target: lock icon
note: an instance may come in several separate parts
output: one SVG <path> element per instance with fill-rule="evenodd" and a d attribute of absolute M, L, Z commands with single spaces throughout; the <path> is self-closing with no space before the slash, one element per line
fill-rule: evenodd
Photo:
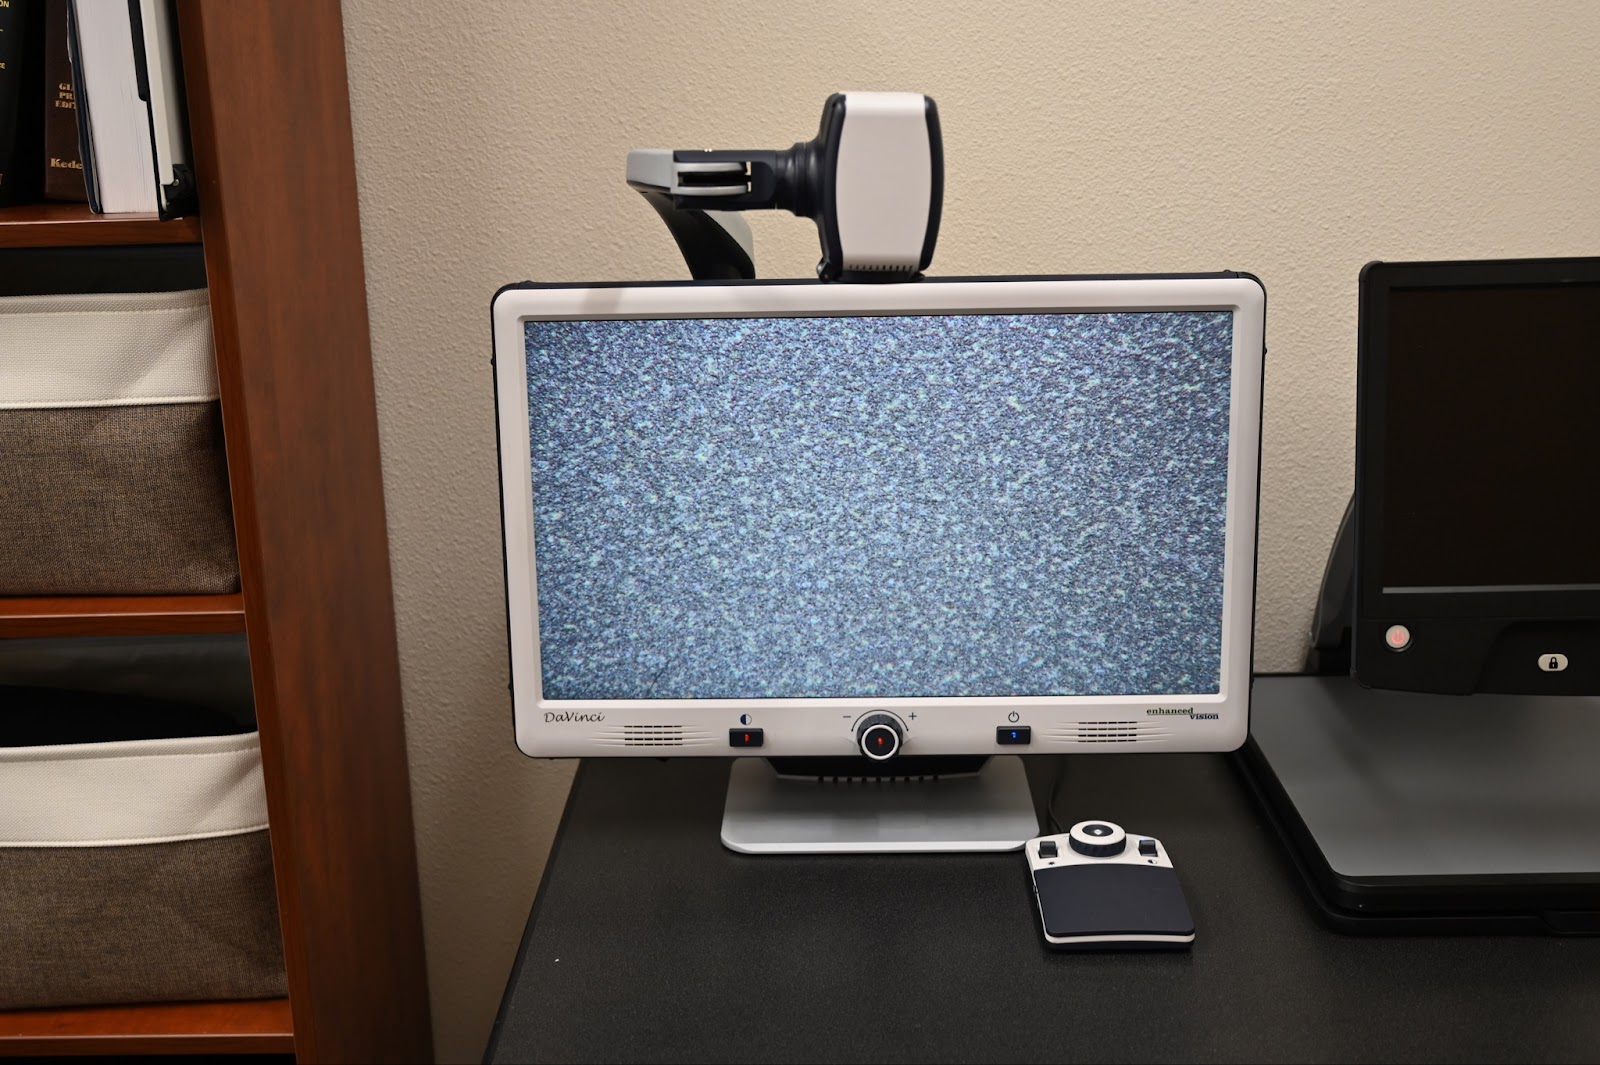
<path fill-rule="evenodd" d="M 1539 668 L 1546 672 L 1562 672 L 1568 667 L 1568 659 L 1564 654 L 1554 653 L 1546 653 L 1539 656 Z"/>

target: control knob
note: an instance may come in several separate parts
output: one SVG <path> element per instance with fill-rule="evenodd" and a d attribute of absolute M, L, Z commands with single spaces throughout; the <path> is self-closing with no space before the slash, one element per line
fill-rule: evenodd
<path fill-rule="evenodd" d="M 891 715 L 879 713 L 869 715 L 860 721 L 857 730 L 857 742 L 863 754 L 872 759 L 880 761 L 891 758 L 900 750 L 903 740 L 903 728 L 900 722 Z"/>
<path fill-rule="evenodd" d="M 1109 822 L 1085 821 L 1073 825 L 1069 833 L 1069 842 L 1073 850 L 1086 856 L 1097 857 L 1111 857 L 1122 853 L 1126 846 L 1126 834 L 1122 828 Z"/>

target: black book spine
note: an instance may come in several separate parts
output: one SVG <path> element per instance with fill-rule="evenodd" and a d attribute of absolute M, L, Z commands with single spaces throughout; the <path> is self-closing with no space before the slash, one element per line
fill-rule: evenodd
<path fill-rule="evenodd" d="M 67 44 L 73 89 L 79 144 L 79 158 L 82 163 L 86 197 L 92 212 L 103 213 L 91 137 L 92 107 L 85 91 L 78 33 L 78 14 L 75 0 L 67 0 Z"/>
<path fill-rule="evenodd" d="M 45 0 L 45 36 L 43 120 L 43 194 L 45 199 L 83 202 L 87 199 L 78 133 L 77 108 L 68 40 L 68 0 Z"/>
<path fill-rule="evenodd" d="M 39 199 L 42 175 L 43 61 L 43 5 L 35 0 L 0 0 L 0 204 L 19 204 Z"/>

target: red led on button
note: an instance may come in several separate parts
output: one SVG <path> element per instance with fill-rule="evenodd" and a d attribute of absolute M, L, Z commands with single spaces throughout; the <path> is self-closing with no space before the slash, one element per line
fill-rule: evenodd
<path fill-rule="evenodd" d="M 743 728 L 741 729 L 730 729 L 729 738 L 730 747 L 739 748 L 761 748 L 764 742 L 763 730 L 758 728 Z"/>

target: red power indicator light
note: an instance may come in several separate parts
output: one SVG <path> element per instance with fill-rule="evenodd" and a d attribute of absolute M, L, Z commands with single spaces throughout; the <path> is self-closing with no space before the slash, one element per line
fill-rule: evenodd
<path fill-rule="evenodd" d="M 747 744 L 750 740 L 750 733 L 745 733 L 743 738 Z"/>

